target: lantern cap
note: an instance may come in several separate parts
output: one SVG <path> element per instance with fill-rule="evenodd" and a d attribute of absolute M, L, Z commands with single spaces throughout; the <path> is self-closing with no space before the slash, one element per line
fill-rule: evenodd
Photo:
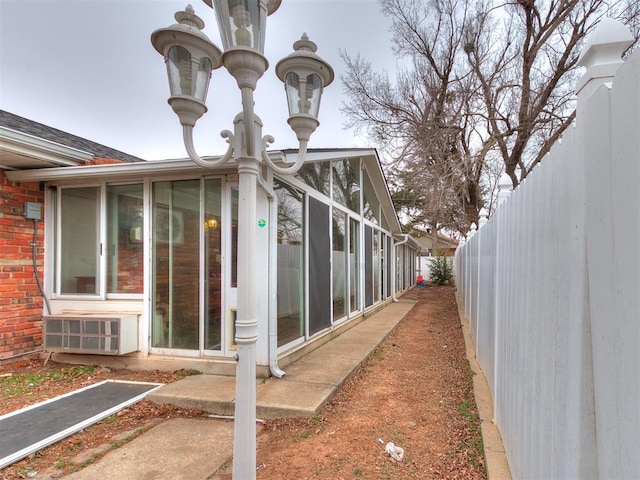
<path fill-rule="evenodd" d="M 174 17 L 179 24 L 191 25 L 195 27 L 199 30 L 203 29 L 205 25 L 203 20 L 198 16 L 196 15 L 194 10 L 191 4 L 188 4 L 184 11 L 177 11 L 174 15 Z"/>
<path fill-rule="evenodd" d="M 317 51 L 317 45 L 311 41 L 306 33 L 303 33 L 300 40 L 297 40 L 293 45 L 294 51 L 308 51 L 314 53 Z"/>
<path fill-rule="evenodd" d="M 166 56 L 168 48 L 174 45 L 178 45 L 183 46 L 188 49 L 192 47 L 202 50 L 212 61 L 214 70 L 221 65 L 221 58 L 222 52 L 208 37 L 202 30 L 205 25 L 204 21 L 194 13 L 193 7 L 189 4 L 184 11 L 179 11 L 175 13 L 175 18 L 178 23 L 165 28 L 158 29 L 153 32 L 151 36 L 151 41 L 155 49 L 161 54 Z"/>
<path fill-rule="evenodd" d="M 284 82 L 287 74 L 292 71 L 305 75 L 312 74 L 316 74 L 321 78 L 323 87 L 328 85 L 334 80 L 334 72 L 331 66 L 316 54 L 317 45 L 309 39 L 308 35 L 304 33 L 301 38 L 293 43 L 294 52 L 279 61 L 276 67 L 276 74 L 280 80 Z"/>

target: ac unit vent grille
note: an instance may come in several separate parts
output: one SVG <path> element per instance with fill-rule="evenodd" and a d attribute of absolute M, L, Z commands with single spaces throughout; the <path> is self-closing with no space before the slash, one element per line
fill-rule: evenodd
<path fill-rule="evenodd" d="M 45 315 L 44 322 L 44 336 L 45 350 L 53 352 L 116 355 L 122 355 L 138 351 L 138 328 L 136 315 L 110 316 L 91 314 L 72 314 Z"/>

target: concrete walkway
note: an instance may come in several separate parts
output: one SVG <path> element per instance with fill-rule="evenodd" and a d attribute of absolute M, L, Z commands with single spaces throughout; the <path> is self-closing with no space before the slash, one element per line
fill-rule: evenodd
<path fill-rule="evenodd" d="M 176 418 L 160 423 L 132 441 L 112 451 L 95 463 L 63 478 L 72 480 L 206 480 L 226 461 L 233 455 L 233 421 Z"/>
<path fill-rule="evenodd" d="M 257 417 L 262 418 L 312 416 L 318 413 L 343 384 L 417 302 L 405 296 L 396 303 L 392 303 L 334 339 L 314 350 L 286 368 L 286 375 L 283 379 L 272 378 L 257 380 Z M 94 464 L 66 477 L 75 480 L 167 480 L 171 479 L 206 480 L 233 454 L 233 422 L 219 419 L 200 420 L 192 419 L 171 419 L 154 427 L 132 441 L 109 453 Z M 203 410 L 215 415 L 234 415 L 235 378 L 211 375 L 194 375 L 164 386 L 146 398 L 153 401 Z"/>

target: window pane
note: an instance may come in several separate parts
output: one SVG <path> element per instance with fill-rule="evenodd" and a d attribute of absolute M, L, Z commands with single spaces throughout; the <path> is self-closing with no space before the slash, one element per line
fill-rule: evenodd
<path fill-rule="evenodd" d="M 53 275 L 54 279 L 53 288 L 53 292 L 61 292 L 58 276 L 57 274 L 61 266 L 61 262 L 57 254 L 59 241 L 57 231 L 61 228 L 60 217 L 60 213 L 58 210 L 58 206 L 61 201 L 59 187 L 51 186 L 51 210 L 53 213 L 51 220 L 56 232 L 53 236 L 52 247 L 52 251 L 57 253 L 53 257 L 53 270 L 56 274 Z"/>
<path fill-rule="evenodd" d="M 153 241 L 153 313 L 152 346 L 166 348 L 199 349 L 199 290 L 200 184 L 199 180 L 180 181 L 158 182 L 153 184 L 152 235 Z"/>
<path fill-rule="evenodd" d="M 380 216 L 380 223 L 382 228 L 386 230 L 389 230 L 389 225 L 383 212 L 382 212 Z"/>
<path fill-rule="evenodd" d="M 311 335 L 331 326 L 331 255 L 330 226 L 331 222 L 330 209 L 328 205 L 309 196 L 308 201 L 309 223 L 309 285 L 308 289 L 309 303 L 309 331 Z"/>
<path fill-rule="evenodd" d="M 353 219 L 350 219 L 349 238 L 349 265 L 350 279 L 349 283 L 350 299 L 350 311 L 352 312 L 360 310 L 360 291 L 359 284 L 360 271 L 359 252 L 359 240 L 360 236 L 359 227 L 360 223 Z"/>
<path fill-rule="evenodd" d="M 222 229 L 221 219 L 222 209 L 221 205 L 222 187 L 220 179 L 207 179 L 205 183 L 205 212 L 204 231 L 205 253 L 205 292 L 206 298 L 204 303 L 207 307 L 205 325 L 205 349 L 214 350 L 221 350 L 221 330 L 222 270 L 221 255 Z"/>
<path fill-rule="evenodd" d="M 381 299 L 387 298 L 386 269 L 387 271 L 387 252 L 386 248 L 387 244 L 386 239 L 386 235 L 381 232 L 380 235 L 380 283 Z"/>
<path fill-rule="evenodd" d="M 334 208 L 333 215 L 333 226 L 332 230 L 333 236 L 332 242 L 333 246 L 332 259 L 333 300 L 333 319 L 336 320 L 346 315 L 346 280 L 347 273 L 346 254 L 347 245 L 346 230 L 346 214 Z"/>
<path fill-rule="evenodd" d="M 353 212 L 360 213 L 360 200 L 359 159 L 344 159 L 333 162 L 333 200 L 348 208 Z"/>
<path fill-rule="evenodd" d="M 331 161 L 324 162 L 308 163 L 302 166 L 302 167 L 297 174 L 296 177 L 319 192 L 329 197 L 330 195 L 330 187 Z"/>
<path fill-rule="evenodd" d="M 231 216 L 232 220 L 231 229 L 232 227 L 231 238 L 231 287 L 237 288 L 238 257 L 238 209 L 239 187 L 234 185 L 231 189 Z"/>
<path fill-rule="evenodd" d="M 368 175 L 364 171 L 363 180 L 363 201 L 363 216 L 374 223 L 379 224 L 380 222 L 380 206 L 372 184 L 369 179 Z"/>
<path fill-rule="evenodd" d="M 372 227 L 365 225 L 364 230 L 365 234 L 364 239 L 364 285 L 365 307 L 370 307 L 373 303 L 373 291 L 372 272 L 373 266 L 372 255 L 373 231 Z"/>
<path fill-rule="evenodd" d="M 96 294 L 98 290 L 97 274 L 99 245 L 98 240 L 98 187 L 85 187 L 81 188 L 66 188 L 61 190 L 61 220 L 60 224 L 61 254 L 60 263 L 61 273 L 61 293 L 74 294 Z"/>
<path fill-rule="evenodd" d="M 381 266 L 380 257 L 380 232 L 374 230 L 373 237 L 373 249 L 372 253 L 373 257 L 373 272 L 372 270 L 373 278 L 373 292 L 374 302 L 380 301 L 380 270 Z"/>
<path fill-rule="evenodd" d="M 142 231 L 143 223 L 143 184 L 107 186 L 107 293 L 143 293 L 143 235 Z"/>
<path fill-rule="evenodd" d="M 387 257 L 386 255 L 387 261 L 387 275 L 386 273 L 387 282 L 386 297 L 392 296 L 394 292 L 392 292 L 392 274 L 391 276 L 392 268 L 392 264 L 395 260 L 394 254 L 392 246 L 392 242 L 391 237 L 387 236 Z"/>
<path fill-rule="evenodd" d="M 277 305 L 278 327 L 278 347 L 304 336 L 304 330 L 304 198 L 302 193 L 284 183 L 274 180 L 274 186 L 278 197 L 277 272 Z"/>

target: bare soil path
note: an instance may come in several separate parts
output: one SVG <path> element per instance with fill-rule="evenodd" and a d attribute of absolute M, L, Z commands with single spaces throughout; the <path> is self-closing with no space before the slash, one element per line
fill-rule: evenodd
<path fill-rule="evenodd" d="M 320 415 L 312 419 L 278 420 L 268 422 L 258 439 L 258 479 L 320 479 L 333 480 L 359 478 L 370 479 L 481 479 L 486 478 L 478 415 L 473 394 L 473 376 L 466 358 L 464 339 L 452 286 L 415 287 L 409 294 L 419 301 L 352 379 L 348 381 Z M 387 441 L 404 448 L 404 459 L 397 463 L 384 452 Z"/>

